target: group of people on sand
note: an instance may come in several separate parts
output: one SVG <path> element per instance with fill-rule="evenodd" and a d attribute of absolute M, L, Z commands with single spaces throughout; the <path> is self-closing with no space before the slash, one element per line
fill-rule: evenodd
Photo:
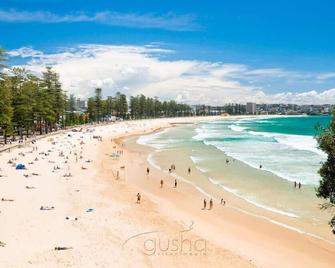
<path fill-rule="evenodd" d="M 302 185 L 301 182 L 298 182 L 298 184 L 295 180 L 294 183 L 294 188 L 296 188 L 301 189 Z"/>
<path fill-rule="evenodd" d="M 211 210 L 213 207 L 213 199 L 211 198 L 209 202 L 209 206 L 208 210 Z M 203 205 L 203 209 L 204 211 L 207 207 L 207 201 L 205 198 L 203 201 L 204 207 Z M 226 201 L 222 198 L 221 199 L 221 205 L 225 206 L 226 205 Z"/>
<path fill-rule="evenodd" d="M 176 169 L 175 165 L 173 164 L 172 163 L 169 169 L 169 173 L 170 173 Z"/>
<path fill-rule="evenodd" d="M 211 210 L 213 207 L 213 200 L 212 197 L 209 201 L 209 205 L 208 210 Z M 136 203 L 139 204 L 140 204 L 141 200 L 141 196 L 140 193 L 137 193 L 137 199 Z M 203 210 L 207 208 L 207 200 L 205 199 L 204 198 L 203 203 L 204 203 Z M 160 188 L 162 189 L 164 185 L 164 181 L 162 178 L 160 181 Z M 226 205 L 226 202 L 222 197 L 221 200 L 220 204 L 224 206 Z M 178 179 L 175 179 L 174 184 L 174 188 L 177 188 L 178 183 L 177 180 Z M 170 168 L 169 167 L 169 172 L 171 172 L 170 169 L 172 170 L 173 168 L 175 171 L 175 165 L 172 164 Z M 148 167 L 147 166 L 146 171 L 146 172 L 148 176 L 150 172 L 150 168 Z M 189 175 L 191 172 L 191 168 L 189 167 L 187 171 Z"/>
<path fill-rule="evenodd" d="M 212 197 L 209 202 L 209 208 L 207 209 L 211 210 L 213 207 L 213 202 Z M 203 201 L 204 207 L 203 205 L 203 210 L 205 210 L 207 206 L 207 201 L 205 198 Z"/>
<path fill-rule="evenodd" d="M 160 181 L 160 188 L 163 188 L 164 182 L 162 178 Z M 178 182 L 177 184 L 177 179 L 175 179 L 174 184 L 174 188 L 177 188 Z"/>

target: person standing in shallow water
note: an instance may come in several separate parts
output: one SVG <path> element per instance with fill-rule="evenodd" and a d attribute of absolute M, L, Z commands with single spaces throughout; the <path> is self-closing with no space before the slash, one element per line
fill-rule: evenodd
<path fill-rule="evenodd" d="M 294 182 L 294 188 L 298 187 L 297 186 L 297 182 L 295 180 Z"/>
<path fill-rule="evenodd" d="M 175 188 L 177 188 L 177 180 L 175 178 L 174 187 Z"/>
<path fill-rule="evenodd" d="M 191 168 L 189 166 L 188 170 L 188 174 L 192 173 L 191 172 Z"/>
<path fill-rule="evenodd" d="M 211 210 L 213 207 L 213 201 L 214 200 L 210 199 L 210 204 L 209 209 Z"/>
<path fill-rule="evenodd" d="M 149 167 L 147 167 L 147 171 L 146 169 L 147 175 L 149 175 L 150 171 Z"/>
<path fill-rule="evenodd" d="M 299 181 L 298 186 L 299 190 L 300 189 L 302 185 L 301 184 Z"/>
<path fill-rule="evenodd" d="M 141 196 L 139 192 L 137 195 L 137 202 L 139 205 L 141 198 Z"/>
<path fill-rule="evenodd" d="M 161 180 L 160 183 L 160 187 L 163 188 L 163 180 Z"/>
<path fill-rule="evenodd" d="M 203 202 L 204 204 L 204 205 L 203 209 L 206 209 L 206 205 L 207 205 L 206 199 L 205 198 Z"/>

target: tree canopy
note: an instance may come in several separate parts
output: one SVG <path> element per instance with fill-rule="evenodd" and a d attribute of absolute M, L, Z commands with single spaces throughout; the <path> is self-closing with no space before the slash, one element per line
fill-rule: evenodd
<path fill-rule="evenodd" d="M 136 119 L 160 117 L 181 116 L 191 115 L 191 110 L 190 106 L 183 104 L 179 104 L 174 101 L 161 101 L 156 98 L 152 98 L 141 95 L 130 97 L 129 105 L 126 95 L 120 92 L 116 92 L 115 96 L 108 96 L 104 100 L 101 87 L 94 89 L 94 96 L 87 99 L 87 108 L 78 106 L 79 101 L 74 94 L 67 96 L 61 84 L 59 74 L 52 69 L 49 65 L 40 76 L 34 75 L 23 68 L 14 67 L 10 68 L 6 68 L 6 54 L 4 50 L 0 48 L 0 133 L 4 138 L 5 144 L 10 136 L 14 139 L 19 136 L 22 139 L 24 135 L 28 136 L 35 133 L 41 134 L 56 130 L 63 127 L 93 122 L 99 122 L 109 120 L 112 116 L 125 119 Z"/>
<path fill-rule="evenodd" d="M 334 213 L 335 209 L 335 107 L 332 112 L 332 119 L 329 126 L 326 128 L 321 129 L 320 135 L 318 136 L 318 140 L 319 148 L 326 153 L 327 157 L 326 161 L 322 165 L 319 171 L 321 178 L 319 186 L 316 193 L 319 198 L 323 198 L 327 200 L 327 202 L 321 208 L 331 209 Z M 332 231 L 335 235 L 335 212 L 329 223 L 332 229 Z"/>

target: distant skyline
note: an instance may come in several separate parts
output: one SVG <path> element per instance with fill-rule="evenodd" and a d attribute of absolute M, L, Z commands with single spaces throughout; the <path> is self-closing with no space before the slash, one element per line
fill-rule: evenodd
<path fill-rule="evenodd" d="M 335 103 L 335 45 L 335 22 L 332 15 L 335 5 L 333 1 L 311 1 L 285 0 L 276 2 L 270 1 L 171 1 L 167 2 L 147 1 L 96 1 L 32 0 L 28 1 L 10 0 L 2 0 L 0 4 L 0 46 L 9 51 L 9 64 L 24 66 L 34 72 L 41 72 L 41 66 L 53 65 L 56 71 L 60 73 L 64 89 L 83 98 L 92 95 L 94 87 L 102 87 L 105 96 L 121 91 L 129 95 L 140 94 L 174 99 L 187 103 L 221 104 L 231 102 L 279 103 L 318 104 Z"/>

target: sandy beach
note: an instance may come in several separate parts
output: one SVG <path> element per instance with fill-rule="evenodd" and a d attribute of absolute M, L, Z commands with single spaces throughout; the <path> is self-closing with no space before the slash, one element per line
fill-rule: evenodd
<path fill-rule="evenodd" d="M 76 132 L 70 130 L 51 137 L 47 137 L 36 142 L 20 148 L 15 148 L 0 154 L 0 259 L 1 267 L 134 267 L 249 267 L 333 267 L 335 260 L 335 245 L 270 222 L 262 217 L 255 217 L 253 209 L 227 193 L 227 206 L 222 206 L 215 200 L 212 210 L 203 209 L 203 198 L 210 198 L 186 182 L 178 181 L 178 186 L 174 187 L 175 177 L 153 167 L 146 161 L 151 149 L 134 143 L 132 137 L 145 134 L 178 124 L 193 123 L 203 120 L 216 120 L 218 117 L 202 118 L 191 118 L 162 119 L 120 122 L 109 125 L 88 127 Z M 15 168 L 20 162 L 27 168 L 19 171 Z M 138 192 L 141 196 L 140 204 L 136 202 Z M 145 170 L 150 167 L 149 175 Z M 159 185 L 162 179 L 165 185 Z"/>

